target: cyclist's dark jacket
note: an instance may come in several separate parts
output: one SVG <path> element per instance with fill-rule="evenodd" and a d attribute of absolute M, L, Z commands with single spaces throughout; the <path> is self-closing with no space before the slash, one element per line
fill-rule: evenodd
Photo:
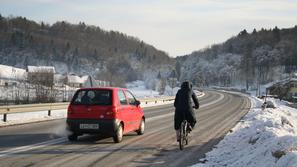
<path fill-rule="evenodd" d="M 190 82 L 183 82 L 181 88 L 182 89 L 179 89 L 176 95 L 174 103 L 175 108 L 175 112 L 174 123 L 175 130 L 178 130 L 182 121 L 185 115 L 186 120 L 190 123 L 193 128 L 196 122 L 196 118 L 195 114 L 193 110 L 193 106 L 197 109 L 199 108 L 199 103 L 197 98 L 194 92 L 192 91 Z M 195 104 L 193 105 L 191 99 L 193 99 L 193 101 Z"/>

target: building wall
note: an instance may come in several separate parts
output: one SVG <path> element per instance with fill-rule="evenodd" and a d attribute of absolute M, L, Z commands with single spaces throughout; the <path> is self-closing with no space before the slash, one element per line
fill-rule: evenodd
<path fill-rule="evenodd" d="M 79 83 L 69 83 L 67 84 L 71 87 L 79 88 L 83 86 L 80 86 L 83 84 Z"/>
<path fill-rule="evenodd" d="M 37 72 L 28 72 L 28 82 L 34 84 L 39 84 L 47 86 L 53 86 L 54 82 L 54 73 L 47 73 L 39 72 L 41 73 Z"/>
<path fill-rule="evenodd" d="M 297 81 L 291 81 L 290 83 L 290 87 L 288 92 L 289 96 L 297 96 Z"/>

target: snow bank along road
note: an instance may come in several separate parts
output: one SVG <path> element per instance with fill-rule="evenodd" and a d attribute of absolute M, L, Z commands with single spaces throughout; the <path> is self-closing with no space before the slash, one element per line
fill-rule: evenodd
<path fill-rule="evenodd" d="M 144 136 L 137 136 L 135 132 L 125 135 L 122 143 L 114 144 L 111 137 L 85 135 L 79 138 L 78 142 L 70 142 L 66 140 L 67 133 L 65 130 L 65 119 L 0 128 L 0 166 L 67 166 L 71 167 L 76 166 L 173 166 L 184 166 L 196 164 L 200 158 L 222 139 L 225 134 L 246 114 L 250 107 L 250 102 L 248 98 L 238 95 L 212 91 L 206 91 L 206 95 L 200 98 L 200 109 L 196 110 L 198 119 L 198 124 L 192 132 L 189 145 L 182 151 L 180 151 L 177 144 L 173 127 L 173 116 L 174 108 L 172 104 L 146 108 L 144 111 L 146 115 L 146 128 Z"/>

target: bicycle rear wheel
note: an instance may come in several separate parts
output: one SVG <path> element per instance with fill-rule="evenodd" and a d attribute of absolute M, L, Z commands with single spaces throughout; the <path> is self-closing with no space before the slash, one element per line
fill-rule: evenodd
<path fill-rule="evenodd" d="M 187 131 L 186 133 L 187 122 L 185 121 L 184 120 L 181 124 L 180 129 L 179 144 L 180 150 L 183 150 L 184 146 L 187 142 L 186 135 Z"/>

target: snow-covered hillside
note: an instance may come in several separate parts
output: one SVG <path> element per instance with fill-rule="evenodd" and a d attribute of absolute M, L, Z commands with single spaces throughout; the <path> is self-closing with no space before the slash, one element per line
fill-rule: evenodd
<path fill-rule="evenodd" d="M 206 154 L 206 158 L 200 160 L 202 163 L 196 165 L 193 167 L 227 166 L 234 167 L 243 167 L 247 166 L 260 167 L 293 167 L 297 166 L 297 109 L 287 107 L 284 103 L 274 99 L 269 99 L 277 108 L 267 108 L 263 110 L 261 108 L 262 100 L 252 97 L 253 106 L 249 112 L 225 137 L 212 151 Z"/>

